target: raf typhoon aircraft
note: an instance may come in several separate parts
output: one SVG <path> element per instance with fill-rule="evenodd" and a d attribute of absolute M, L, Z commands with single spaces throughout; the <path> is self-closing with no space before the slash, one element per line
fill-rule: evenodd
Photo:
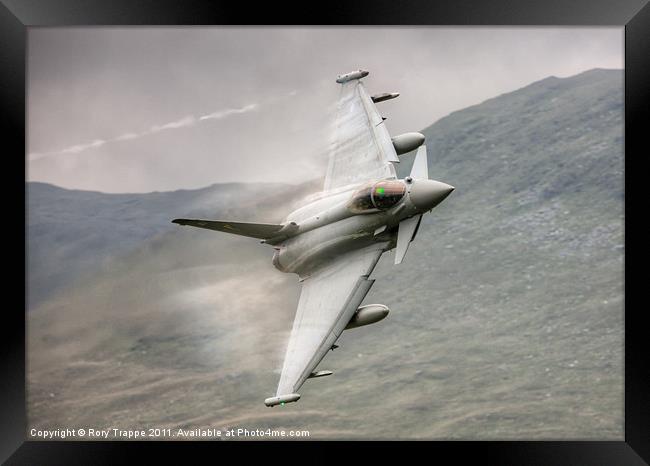
<path fill-rule="evenodd" d="M 307 379 L 332 375 L 330 370 L 315 370 L 329 350 L 337 347 L 336 342 L 344 330 L 374 323 L 386 317 L 390 309 L 380 304 L 360 305 L 374 282 L 370 275 L 384 252 L 395 249 L 395 264 L 401 263 L 418 230 L 423 214 L 433 209 L 455 189 L 448 184 L 429 179 L 426 147 L 421 133 L 408 133 L 391 138 L 375 103 L 395 98 L 398 93 L 386 93 L 370 96 L 361 81 L 370 72 L 360 70 L 338 76 L 336 82 L 342 86 L 338 104 L 334 144 L 331 151 L 323 191 L 311 197 L 308 204 L 289 214 L 283 224 L 264 224 L 209 220 L 175 219 L 174 223 L 225 232 L 259 239 L 275 248 L 272 264 L 283 272 L 297 274 L 303 285 L 281 373 L 276 395 L 265 400 L 266 407 L 300 400 L 298 391 Z M 417 153 L 409 176 L 398 180 L 393 163 L 399 162 L 398 156 L 417 149 Z"/>

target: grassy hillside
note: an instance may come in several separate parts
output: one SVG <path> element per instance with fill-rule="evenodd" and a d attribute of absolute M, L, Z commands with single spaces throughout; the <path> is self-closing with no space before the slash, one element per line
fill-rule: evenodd
<path fill-rule="evenodd" d="M 274 394 L 299 292 L 295 276 L 279 273 L 270 264 L 271 249 L 250 239 L 167 225 L 167 218 L 197 212 L 219 218 L 266 221 L 279 220 L 288 193 L 295 200 L 313 187 L 273 187 L 273 195 L 262 196 L 241 185 L 209 188 L 215 195 L 197 207 L 190 202 L 198 192 L 153 193 L 160 206 L 134 210 L 125 202 L 110 218 L 153 219 L 134 233 L 123 231 L 104 248 L 110 265 L 66 280 L 28 313 L 28 414 L 30 427 L 184 427 L 309 429 L 313 438 L 420 439 L 623 439 L 623 216 L 622 71 L 593 70 L 567 79 L 552 77 L 447 116 L 426 129 L 431 176 L 456 186 L 454 193 L 425 218 L 402 266 L 392 266 L 392 253 L 384 256 L 373 276 L 378 279 L 365 302 L 381 302 L 392 308 L 388 318 L 377 324 L 345 332 L 319 368 L 335 370 L 333 376 L 306 382 L 300 402 L 271 410 L 262 405 L 264 397 Z M 63 239 L 53 244 L 51 228 L 29 239 L 31 252 L 42 242 L 41 256 L 30 257 L 30 284 L 49 281 L 34 271 L 40 261 L 55 261 L 65 243 L 84 258 L 93 245 L 74 245 L 82 228 L 77 217 L 69 222 Z M 30 194 L 30 225 L 41 224 L 45 200 Z M 408 155 L 399 166 L 401 175 L 408 174 L 413 155 Z M 60 215 L 71 214 L 72 201 L 60 204 Z M 93 231 L 127 228 L 110 222 Z M 124 240 L 126 255 L 112 252 Z M 73 199 L 94 194 L 66 191 Z"/>
<path fill-rule="evenodd" d="M 34 308 L 87 275 L 113 268 L 113 258 L 120 258 L 134 251 L 148 240 L 161 237 L 179 228 L 169 220 L 180 217 L 212 218 L 216 217 L 247 219 L 246 215 L 257 216 L 278 216 L 277 209 L 284 206 L 283 196 L 313 188 L 311 183 L 298 188 L 274 183 L 251 185 L 239 183 L 213 185 L 202 189 L 140 194 L 109 194 L 98 192 L 63 189 L 46 183 L 31 182 L 27 184 L 29 296 L 29 308 Z M 274 205 L 268 206 L 267 197 L 274 198 Z"/>

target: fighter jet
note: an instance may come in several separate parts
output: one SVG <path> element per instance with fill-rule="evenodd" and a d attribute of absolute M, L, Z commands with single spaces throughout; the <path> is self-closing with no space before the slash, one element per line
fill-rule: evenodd
<path fill-rule="evenodd" d="M 453 186 L 429 178 L 425 137 L 419 133 L 408 133 L 391 138 L 375 103 L 398 97 L 398 93 L 385 93 L 374 96 L 368 94 L 361 80 L 369 71 L 360 70 L 339 76 L 335 81 L 341 85 L 332 150 L 322 192 L 310 197 L 302 207 L 290 213 L 282 224 L 267 224 L 195 219 L 174 219 L 175 223 L 256 238 L 276 249 L 271 262 L 279 271 L 298 274 L 302 289 L 276 393 L 264 401 L 270 407 L 300 400 L 299 390 L 306 380 L 331 375 L 332 371 L 316 369 L 327 353 L 337 347 L 336 342 L 344 330 L 375 323 L 386 317 L 389 312 L 388 306 L 378 304 L 360 305 L 374 283 L 370 276 L 383 253 L 395 249 L 395 264 L 400 264 L 416 235 L 423 216 L 439 204 L 454 190 Z M 399 162 L 398 156 L 417 149 L 417 153 L 409 176 L 398 180 L 394 164 Z"/>

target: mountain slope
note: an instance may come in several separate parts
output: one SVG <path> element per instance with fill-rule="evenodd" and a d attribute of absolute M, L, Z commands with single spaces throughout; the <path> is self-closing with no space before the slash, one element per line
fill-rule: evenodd
<path fill-rule="evenodd" d="M 285 207 L 285 196 L 313 188 L 311 184 L 295 187 L 274 183 L 251 185 L 239 183 L 215 185 L 200 189 L 140 194 L 109 194 L 98 192 L 64 189 L 45 183 L 32 182 L 27 185 L 29 296 L 30 308 L 36 307 L 49 297 L 64 289 L 86 274 L 112 266 L 111 258 L 120 257 L 131 252 L 148 240 L 176 231 L 179 226 L 171 224 L 171 219 L 182 217 L 218 218 L 247 220 L 246 215 L 279 221 L 278 213 Z"/>
<path fill-rule="evenodd" d="M 425 218 L 402 266 L 392 266 L 392 253 L 384 256 L 373 276 L 378 279 L 365 302 L 381 302 L 392 308 L 388 318 L 377 324 L 345 332 L 338 342 L 341 348 L 327 355 L 319 368 L 335 370 L 333 376 L 306 382 L 300 403 L 270 411 L 261 401 L 274 391 L 300 289 L 295 277 L 272 269 L 269 248 L 249 239 L 185 228 L 173 229 L 135 245 L 126 256 L 111 256 L 110 265 L 58 290 L 28 314 L 28 414 L 30 427 L 184 427 L 308 429 L 314 438 L 427 439 L 623 439 L 623 222 L 622 71 L 594 70 L 568 78 L 549 78 L 449 115 L 425 129 L 431 176 L 456 186 L 454 193 Z M 295 200 L 306 192 L 290 187 L 260 205 L 259 192 L 244 196 L 246 187 L 237 186 L 235 200 L 244 202 L 247 220 L 269 221 L 267 206 L 282 207 L 279 199 L 288 194 Z M 185 202 L 177 193 L 160 193 L 162 217 L 186 214 Z M 234 215 L 234 205 L 225 203 L 214 206 L 211 216 Z M 399 166 L 400 174 L 409 173 L 412 153 Z"/>

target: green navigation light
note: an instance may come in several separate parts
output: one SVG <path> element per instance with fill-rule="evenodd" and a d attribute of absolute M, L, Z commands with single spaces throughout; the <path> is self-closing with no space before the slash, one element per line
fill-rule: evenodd
<path fill-rule="evenodd" d="M 385 190 L 383 187 L 379 187 L 376 189 L 376 193 L 382 195 L 384 194 Z"/>
<path fill-rule="evenodd" d="M 280 403 L 282 407 L 283 406 L 285 405 L 285 402 L 282 402 Z"/>

